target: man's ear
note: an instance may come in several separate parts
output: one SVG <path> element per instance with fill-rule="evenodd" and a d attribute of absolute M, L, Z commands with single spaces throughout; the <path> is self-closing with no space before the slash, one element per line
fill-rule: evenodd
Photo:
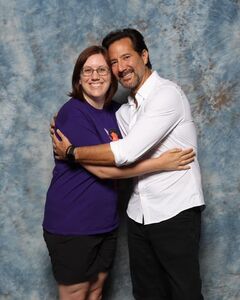
<path fill-rule="evenodd" d="M 141 56 L 145 65 L 147 65 L 149 57 L 149 54 L 147 50 L 145 49 L 143 49 Z"/>

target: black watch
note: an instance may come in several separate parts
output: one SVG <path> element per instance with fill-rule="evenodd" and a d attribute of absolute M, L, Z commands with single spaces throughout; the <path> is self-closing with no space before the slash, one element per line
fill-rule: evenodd
<path fill-rule="evenodd" d="M 71 161 L 69 162 L 74 162 L 75 160 L 75 158 L 74 151 L 76 147 L 74 145 L 71 145 L 67 148 L 66 152 L 66 156 L 67 160 Z"/>

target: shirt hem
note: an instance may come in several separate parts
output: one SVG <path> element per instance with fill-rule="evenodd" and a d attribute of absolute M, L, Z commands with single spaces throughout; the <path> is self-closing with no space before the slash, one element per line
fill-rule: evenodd
<path fill-rule="evenodd" d="M 187 210 L 193 208 L 200 207 L 202 212 L 203 209 L 204 211 L 205 205 L 206 207 L 205 203 L 201 203 L 199 204 L 193 205 L 185 207 L 177 211 L 165 218 L 157 219 L 159 220 L 150 221 L 146 221 L 146 216 L 142 215 L 141 219 L 142 221 L 142 217 L 144 217 L 144 221 L 144 225 L 148 225 L 162 222 L 170 219 L 174 217 L 185 210 Z M 143 224 L 143 223 L 138 221 L 137 218 L 132 217 L 128 211 L 127 212 L 127 216 L 131 219 L 137 223 L 142 224 Z"/>
<path fill-rule="evenodd" d="M 119 224 L 118 224 L 114 226 L 105 230 L 96 230 L 84 232 L 69 232 L 56 230 L 42 226 L 43 228 L 43 230 L 45 230 L 50 233 L 58 235 L 71 236 L 75 236 L 90 235 L 101 234 L 110 232 L 118 228 L 119 226 Z"/>

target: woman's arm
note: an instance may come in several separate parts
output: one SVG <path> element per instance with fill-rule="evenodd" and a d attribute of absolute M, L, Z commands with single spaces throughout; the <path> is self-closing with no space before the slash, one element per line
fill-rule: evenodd
<path fill-rule="evenodd" d="M 86 164 L 82 164 L 83 167 L 91 173 L 98 177 L 102 179 L 118 179 L 129 178 L 155 172 L 165 171 L 186 170 L 190 168 L 189 164 L 194 160 L 195 153 L 194 153 L 193 149 L 188 149 L 184 150 L 176 149 L 169 150 L 165 152 L 158 157 L 144 160 L 126 167 L 119 168 L 110 166 L 97 166 Z"/>

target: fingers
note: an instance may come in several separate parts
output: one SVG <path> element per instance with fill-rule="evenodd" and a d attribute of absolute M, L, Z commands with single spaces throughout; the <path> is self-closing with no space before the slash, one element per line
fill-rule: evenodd
<path fill-rule="evenodd" d="M 176 169 L 179 170 L 187 170 L 191 168 L 190 166 L 186 165 L 184 166 L 180 166 Z"/>
<path fill-rule="evenodd" d="M 58 129 L 57 128 L 57 133 L 61 139 L 62 140 L 66 139 L 66 138 L 62 132 Z"/>
<path fill-rule="evenodd" d="M 184 151 L 180 148 L 175 148 L 171 149 L 165 152 L 175 153 L 182 152 Z"/>
<path fill-rule="evenodd" d="M 52 139 L 55 132 L 54 128 L 51 127 L 49 130 L 49 132 Z"/>
<path fill-rule="evenodd" d="M 55 127 L 55 117 L 53 117 L 50 122 L 50 127 Z"/>
<path fill-rule="evenodd" d="M 165 152 L 176 153 L 180 153 L 182 156 L 185 155 L 189 154 L 194 153 L 194 149 L 192 148 L 184 149 L 184 150 L 180 148 L 175 148 L 171 149 Z"/>
<path fill-rule="evenodd" d="M 190 148 L 182 150 L 182 153 L 180 154 L 184 155 L 192 153 L 194 153 L 194 149 L 193 148 Z"/>
<path fill-rule="evenodd" d="M 192 148 L 188 148 L 190 149 L 186 149 L 182 151 L 180 159 L 179 170 L 186 170 L 192 168 L 188 165 L 190 164 L 194 161 L 196 154 L 193 150 Z"/>
<path fill-rule="evenodd" d="M 194 152 L 193 148 L 184 149 L 184 150 L 180 148 L 175 148 L 171 149 L 165 152 L 176 153 L 182 154 L 180 155 L 183 156 L 189 154 L 193 154 Z"/>
<path fill-rule="evenodd" d="M 55 131 L 55 116 L 51 119 L 49 131 L 51 138 L 52 138 Z"/>
<path fill-rule="evenodd" d="M 56 153 L 56 144 L 54 143 L 52 144 L 54 153 Z"/>
<path fill-rule="evenodd" d="M 185 160 L 181 160 L 180 164 L 178 165 L 183 166 L 184 166 L 189 164 L 193 162 L 194 161 L 194 157 L 190 157 L 192 158 L 189 158 Z"/>
<path fill-rule="evenodd" d="M 192 152 L 189 153 L 184 155 L 181 155 L 181 160 L 186 160 L 192 158 L 194 158 L 196 155 L 196 153 L 192 151 Z"/>
<path fill-rule="evenodd" d="M 57 153 L 57 147 L 60 142 L 58 138 L 55 133 L 52 135 L 52 144 L 54 153 Z"/>
<path fill-rule="evenodd" d="M 56 145 L 59 141 L 55 133 L 53 133 L 52 138 L 53 145 L 54 143 Z"/>
<path fill-rule="evenodd" d="M 55 113 L 52 118 L 50 124 L 51 127 L 55 127 L 56 120 L 58 113 Z"/>
<path fill-rule="evenodd" d="M 195 159 L 196 154 L 194 153 L 186 155 L 185 155 L 180 158 L 181 164 L 182 164 L 194 161 Z"/>

